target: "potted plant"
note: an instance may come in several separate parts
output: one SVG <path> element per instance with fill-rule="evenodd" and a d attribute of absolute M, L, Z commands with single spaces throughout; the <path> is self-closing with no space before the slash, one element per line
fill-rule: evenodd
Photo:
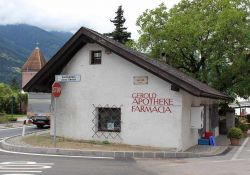
<path fill-rule="evenodd" d="M 248 127 L 248 125 L 244 123 L 240 123 L 239 128 L 242 130 L 244 138 L 245 137 L 247 137 Z"/>
<path fill-rule="evenodd" d="M 239 142 L 242 137 L 243 134 L 241 129 L 240 128 L 232 127 L 234 128 L 230 128 L 228 132 L 227 136 L 230 140 L 231 141 L 231 145 L 235 146 L 239 145 Z"/>

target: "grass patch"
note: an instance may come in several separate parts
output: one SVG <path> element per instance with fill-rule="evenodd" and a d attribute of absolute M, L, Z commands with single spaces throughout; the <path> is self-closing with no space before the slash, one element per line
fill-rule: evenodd
<path fill-rule="evenodd" d="M 11 122 L 13 122 L 18 121 L 16 120 L 20 117 L 24 117 L 27 115 L 21 114 L 12 114 L 14 115 L 10 114 L 2 114 L 0 117 L 0 124 Z"/>
<path fill-rule="evenodd" d="M 2 116 L 4 117 L 0 117 L 0 122 L 1 124 L 10 122 L 14 122 L 18 120 L 17 119 L 16 117 L 8 116 Z"/>
<path fill-rule="evenodd" d="M 12 114 L 14 115 L 10 114 L 6 114 L 7 117 L 12 117 L 12 116 L 16 118 L 25 117 L 28 115 L 24 114 Z"/>
<path fill-rule="evenodd" d="M 110 144 L 110 142 L 108 141 L 104 141 L 101 143 L 106 144 Z"/>
<path fill-rule="evenodd" d="M 170 151 L 174 149 L 165 149 L 146 146 L 141 146 L 131 145 L 116 143 L 111 143 L 107 141 L 103 141 L 83 140 L 78 140 L 68 139 L 60 137 L 57 137 L 56 141 L 58 142 L 56 144 L 58 148 L 71 149 L 93 150 L 117 151 Z M 22 141 L 28 144 L 33 146 L 44 147 L 50 147 L 52 148 L 54 146 L 53 141 L 53 135 L 52 137 L 47 133 L 38 133 L 30 135 L 23 137 Z"/>
<path fill-rule="evenodd" d="M 0 124 L 4 123 L 8 123 L 9 122 L 7 117 L 5 115 L 4 117 L 0 117 Z"/>

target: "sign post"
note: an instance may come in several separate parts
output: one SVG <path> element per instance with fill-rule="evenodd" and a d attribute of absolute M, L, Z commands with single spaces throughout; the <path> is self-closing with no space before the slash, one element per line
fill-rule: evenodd
<path fill-rule="evenodd" d="M 26 120 L 24 120 L 23 125 L 22 135 L 24 138 L 25 134 L 26 124 L 27 124 Z"/>
<path fill-rule="evenodd" d="M 61 87 L 60 83 L 56 82 L 54 82 L 52 86 L 52 94 L 54 98 L 54 103 L 55 101 L 54 106 L 54 135 L 53 139 L 54 147 L 56 147 L 56 116 L 57 114 L 56 109 L 57 109 L 56 105 L 56 101 L 59 96 L 60 96 L 61 92 Z"/>

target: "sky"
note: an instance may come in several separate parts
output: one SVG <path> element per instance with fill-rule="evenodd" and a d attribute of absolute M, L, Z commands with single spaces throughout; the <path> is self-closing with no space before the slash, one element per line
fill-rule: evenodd
<path fill-rule="evenodd" d="M 128 27 L 128 31 L 132 33 L 132 38 L 137 40 L 138 34 L 136 24 L 136 19 L 147 9 L 151 9 L 155 8 L 160 5 L 163 1 L 168 9 L 172 7 L 181 0 L 0 0 L 0 24 L 4 25 L 9 24 L 27 24 L 37 26 L 49 31 L 53 30 L 70 32 L 74 33 L 82 26 L 88 27 L 101 33 L 105 33 L 110 32 L 114 29 L 114 25 L 109 20 L 114 18 L 116 14 L 115 13 L 119 5 L 122 5 L 124 12 L 124 16 L 126 20 L 124 27 Z"/>

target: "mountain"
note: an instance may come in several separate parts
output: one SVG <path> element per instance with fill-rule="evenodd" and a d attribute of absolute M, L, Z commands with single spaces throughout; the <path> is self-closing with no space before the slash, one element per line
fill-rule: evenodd
<path fill-rule="evenodd" d="M 16 25 L 0 25 L 0 82 L 10 83 L 13 78 L 16 78 L 20 83 L 21 75 L 21 68 L 36 46 L 38 45 L 46 59 L 49 60 L 63 45 L 72 35 L 72 33 L 53 31 L 47 31 L 37 27 L 24 24 L 20 24 Z"/>

